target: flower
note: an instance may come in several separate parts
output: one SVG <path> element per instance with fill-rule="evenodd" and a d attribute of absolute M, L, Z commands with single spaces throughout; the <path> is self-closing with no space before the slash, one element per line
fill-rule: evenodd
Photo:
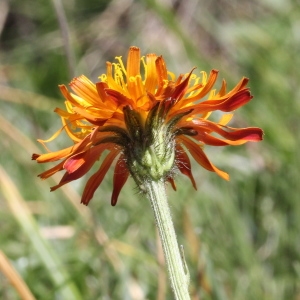
<path fill-rule="evenodd" d="M 72 80 L 70 86 L 74 93 L 69 92 L 65 85 L 58 86 L 65 98 L 66 111 L 56 107 L 56 112 L 62 119 L 63 127 L 47 141 L 38 140 L 43 144 L 57 137 L 64 129 L 75 144 L 62 150 L 43 154 L 33 154 L 32 158 L 39 163 L 60 161 L 57 165 L 39 175 L 43 180 L 62 170 L 66 170 L 59 184 L 51 188 L 52 191 L 85 175 L 102 156 L 106 155 L 96 172 L 88 180 L 82 195 L 82 203 L 88 204 L 110 167 L 117 158 L 114 170 L 111 204 L 115 205 L 122 188 L 131 174 L 140 189 L 143 190 L 143 183 L 148 180 L 160 180 L 169 181 L 175 190 L 174 175 L 178 170 L 189 178 L 196 190 L 196 184 L 191 171 L 191 165 L 188 153 L 204 168 L 215 173 L 228 181 L 229 175 L 215 166 L 208 158 L 203 150 L 204 145 L 221 146 L 240 145 L 250 141 L 261 141 L 263 133 L 259 127 L 238 128 L 226 126 L 233 116 L 231 112 L 244 105 L 252 99 L 247 83 L 248 79 L 243 77 L 231 91 L 226 92 L 226 83 L 224 79 L 219 91 L 212 89 L 217 79 L 218 71 L 213 69 L 208 76 L 204 71 L 200 76 L 193 75 L 193 71 L 176 77 L 174 73 L 168 71 L 163 57 L 155 54 L 149 54 L 141 58 L 139 47 L 130 47 L 126 67 L 124 65 L 121 57 L 116 57 L 117 63 L 106 62 L 106 74 L 102 74 L 96 85 L 83 75 Z M 226 112 L 217 123 L 208 119 L 213 111 Z"/>

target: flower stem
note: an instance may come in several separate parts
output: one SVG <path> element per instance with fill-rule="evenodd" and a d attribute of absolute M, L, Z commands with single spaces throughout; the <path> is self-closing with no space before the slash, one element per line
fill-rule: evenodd
<path fill-rule="evenodd" d="M 166 263 L 173 292 L 176 300 L 189 300 L 190 298 L 188 290 L 189 278 L 188 270 L 184 259 L 183 250 L 180 251 L 178 246 L 175 232 L 167 200 L 164 181 L 160 180 L 161 181 L 149 181 L 145 184 L 147 196 L 150 199 L 152 208 L 154 212 L 155 218 L 162 244 Z"/>

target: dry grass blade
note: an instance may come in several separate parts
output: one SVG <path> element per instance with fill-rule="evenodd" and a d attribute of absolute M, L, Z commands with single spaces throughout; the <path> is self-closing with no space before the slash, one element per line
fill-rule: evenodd
<path fill-rule="evenodd" d="M 27 285 L 12 265 L 9 260 L 4 253 L 0 250 L 0 269 L 3 273 L 6 276 L 17 291 L 21 299 L 26 300 L 34 300 L 36 299 L 31 292 Z"/>

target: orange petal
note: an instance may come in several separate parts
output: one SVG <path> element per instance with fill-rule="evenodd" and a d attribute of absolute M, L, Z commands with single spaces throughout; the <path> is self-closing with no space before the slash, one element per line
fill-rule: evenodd
<path fill-rule="evenodd" d="M 216 96 L 219 97 L 221 97 L 225 95 L 226 93 L 226 87 L 227 85 L 225 80 L 223 78 L 221 87 L 220 89 Z"/>
<path fill-rule="evenodd" d="M 37 176 L 44 180 L 45 179 L 50 177 L 56 173 L 62 170 L 63 170 L 63 165 L 65 161 L 60 162 L 59 164 L 40 174 Z"/>
<path fill-rule="evenodd" d="M 194 71 L 194 67 L 191 71 L 181 83 L 177 85 L 175 89 L 174 90 L 173 95 L 172 93 L 171 97 L 177 100 L 181 99 L 184 95 L 188 87 L 189 81 L 193 71 Z"/>
<path fill-rule="evenodd" d="M 247 84 L 248 84 L 249 80 L 248 78 L 244 77 L 243 77 L 234 88 L 225 95 L 224 94 L 223 98 L 225 97 L 229 97 L 236 93 L 237 92 L 243 89 L 245 89 Z"/>
<path fill-rule="evenodd" d="M 136 78 L 136 76 L 140 75 L 140 50 L 138 47 L 132 46 L 134 47 L 130 47 L 128 56 L 127 61 L 127 87 L 130 94 L 130 95 L 134 95 L 136 91 L 136 81 L 131 79 L 133 78 L 131 77 Z"/>
<path fill-rule="evenodd" d="M 127 60 L 127 84 L 130 78 L 130 77 L 134 77 L 138 75 L 140 75 L 140 49 L 137 47 L 133 46 L 131 47 L 130 47 Z"/>
<path fill-rule="evenodd" d="M 157 75 L 155 63 L 157 56 L 156 54 L 148 54 L 146 57 L 146 69 L 145 88 L 146 92 L 149 93 L 154 94 L 157 86 Z"/>
<path fill-rule="evenodd" d="M 202 89 L 200 93 L 197 95 L 197 99 L 200 99 L 204 97 L 213 87 L 217 79 L 219 71 L 214 69 L 210 71 L 210 74 L 206 84 L 205 85 Z"/>
<path fill-rule="evenodd" d="M 193 157 L 201 166 L 210 171 L 215 172 L 221 177 L 226 180 L 229 180 L 229 176 L 226 172 L 222 171 L 213 165 L 209 160 L 201 148 L 200 145 L 194 142 L 188 138 L 184 136 L 179 136 L 181 137 L 176 138 L 183 143 L 187 148 L 190 152 Z"/>
<path fill-rule="evenodd" d="M 207 145 L 216 146 L 220 146 L 235 145 L 233 146 L 245 144 L 248 141 L 246 140 L 236 140 L 238 141 L 225 140 L 212 136 L 211 136 L 204 132 L 200 135 L 194 136 L 192 138 L 203 143 Z"/>
<path fill-rule="evenodd" d="M 81 106 L 86 107 L 90 105 L 89 103 L 79 97 L 78 97 L 75 99 L 68 90 L 66 86 L 64 85 L 59 85 L 61 92 L 67 101 L 68 101 L 74 106 Z"/>
<path fill-rule="evenodd" d="M 71 130 L 73 129 L 72 126 L 73 124 L 69 122 L 67 122 L 65 118 L 62 117 L 61 119 L 64 126 L 64 128 L 69 137 L 76 143 L 80 143 L 82 140 L 82 138 L 80 136 L 80 131 L 74 132 Z"/>
<path fill-rule="evenodd" d="M 129 172 L 126 163 L 124 154 L 122 154 L 119 158 L 116 164 L 114 172 L 113 183 L 113 191 L 111 199 L 111 205 L 114 206 L 116 205 L 120 192 L 127 180 L 129 176 Z"/>
<path fill-rule="evenodd" d="M 225 112 L 229 112 L 235 110 L 249 102 L 253 97 L 250 93 L 248 89 L 245 89 L 238 92 L 231 97 L 227 99 L 223 100 L 208 100 L 194 105 L 188 106 L 186 107 L 173 112 L 170 116 L 171 117 L 176 114 L 184 113 L 185 112 L 189 110 L 193 109 L 193 115 L 208 113 L 209 112 L 219 110 Z"/>
<path fill-rule="evenodd" d="M 105 92 L 116 102 L 118 106 L 122 106 L 131 105 L 132 107 L 136 107 L 136 106 L 135 102 L 131 99 L 127 97 L 123 94 L 113 89 L 106 89 Z"/>
<path fill-rule="evenodd" d="M 107 84 L 108 83 L 102 82 L 97 82 L 96 85 L 97 91 L 100 98 L 103 102 L 108 105 L 114 110 L 115 110 L 116 106 L 114 103 L 112 98 L 106 93 L 106 89 L 108 89 L 109 88 Z"/>
<path fill-rule="evenodd" d="M 218 76 L 218 70 L 212 70 L 207 81 L 207 82 L 203 88 L 200 84 L 199 87 L 201 87 L 201 89 L 197 94 L 196 90 L 193 95 L 190 97 L 188 97 L 179 102 L 176 108 L 177 109 L 181 107 L 185 107 L 191 103 L 201 99 L 202 98 L 212 89 L 215 83 Z"/>
<path fill-rule="evenodd" d="M 39 156 L 35 155 L 36 160 L 38 163 L 42 163 L 56 161 L 65 158 L 69 157 L 69 156 L 77 153 L 82 151 L 90 141 L 89 140 L 89 136 L 87 136 L 87 137 L 78 143 L 70 147 L 63 149 L 59 151 L 48 153 L 40 155 Z"/>
<path fill-rule="evenodd" d="M 95 84 L 89 80 L 86 76 L 82 75 L 78 77 L 73 79 L 70 84 L 69 84 L 72 89 L 78 96 L 86 101 L 91 105 L 96 106 L 100 104 L 100 101 L 99 96 L 97 92 Z"/>
<path fill-rule="evenodd" d="M 69 155 L 73 153 L 74 149 L 74 146 L 72 146 L 61 150 L 49 153 L 39 155 L 36 159 L 37 162 L 40 163 L 50 162 L 60 160 L 60 159 L 68 157 Z"/>
<path fill-rule="evenodd" d="M 101 183 L 116 156 L 119 154 L 120 150 L 112 150 L 106 157 L 101 165 L 99 169 L 95 174 L 91 176 L 86 185 L 82 196 L 81 203 L 88 205 L 89 201 L 93 198 L 94 193 Z"/>
<path fill-rule="evenodd" d="M 164 60 L 162 57 L 162 56 L 157 57 L 157 58 L 155 62 L 156 66 L 157 77 L 158 83 L 158 87 L 155 96 L 156 96 L 160 95 L 163 91 L 164 86 L 167 79 L 168 79 L 168 75 L 166 65 Z"/>
<path fill-rule="evenodd" d="M 105 121 L 111 117 L 113 113 L 113 111 L 101 109 L 101 112 L 100 109 L 97 115 L 95 115 L 93 114 L 87 110 L 79 107 L 74 107 L 74 112 L 78 113 L 79 115 L 83 117 L 90 122 L 97 125 L 104 124 L 101 122 Z"/>

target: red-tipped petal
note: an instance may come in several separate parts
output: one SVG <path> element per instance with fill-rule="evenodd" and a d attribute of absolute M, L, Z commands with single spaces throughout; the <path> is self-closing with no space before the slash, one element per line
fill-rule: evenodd
<path fill-rule="evenodd" d="M 229 175 L 225 172 L 219 169 L 211 163 L 201 148 L 199 144 L 197 144 L 188 138 L 184 136 L 180 136 L 179 138 L 178 136 L 178 140 L 181 140 L 182 142 L 187 148 L 190 152 L 194 159 L 203 167 L 208 170 L 212 172 L 216 172 L 219 176 L 226 180 L 229 180 Z"/>
<path fill-rule="evenodd" d="M 201 111 L 201 113 L 210 111 L 215 110 L 220 110 L 225 112 L 229 112 L 235 110 L 249 102 L 253 97 L 248 89 L 245 89 L 241 90 L 236 92 L 236 93 L 229 97 L 221 100 L 209 100 L 202 102 L 198 104 L 199 112 Z"/>
<path fill-rule="evenodd" d="M 106 144 L 100 144 L 100 145 L 90 148 L 86 151 L 74 155 L 67 159 L 64 165 L 64 169 L 69 173 L 73 173 L 74 172 L 78 169 L 84 164 L 93 165 L 95 161 L 99 159 L 100 154 L 105 150 L 111 148 Z"/>
<path fill-rule="evenodd" d="M 263 137 L 263 131 L 259 128 L 255 127 L 241 128 L 239 129 L 231 127 L 225 126 L 220 125 L 207 120 L 200 119 L 186 122 L 182 122 L 177 125 L 180 127 L 190 127 L 194 131 L 198 133 L 197 135 L 193 136 L 193 138 L 208 145 L 217 146 L 236 145 L 240 145 L 245 143 L 249 141 L 254 142 L 261 141 Z M 216 133 L 225 138 L 225 140 L 209 135 L 212 133 Z"/>
<path fill-rule="evenodd" d="M 255 127 L 242 128 L 238 129 L 226 126 L 222 127 L 217 125 L 210 122 L 209 127 L 214 129 L 213 131 L 217 133 L 221 136 L 231 141 L 237 141 L 241 140 L 246 141 L 251 141 L 255 142 L 257 141 L 261 141 L 263 137 L 263 133 L 262 129 Z M 224 130 L 223 128 L 227 129 L 228 130 Z"/>
<path fill-rule="evenodd" d="M 122 154 L 118 160 L 116 164 L 114 172 L 113 185 L 113 191 L 111 199 L 111 205 L 114 206 L 115 206 L 118 200 L 118 195 L 119 197 L 120 192 L 127 180 L 129 176 L 129 172 L 127 167 L 124 155 Z"/>
<path fill-rule="evenodd" d="M 185 175 L 190 179 L 195 190 L 197 190 L 196 182 L 195 182 L 191 169 L 191 165 L 190 160 L 184 149 L 178 144 L 176 147 L 176 164 L 181 173 Z"/>
<path fill-rule="evenodd" d="M 229 140 L 234 141 L 242 140 L 249 141 L 261 141 L 263 136 L 263 131 L 259 128 L 255 127 L 239 128 L 239 129 L 231 127 L 225 126 L 220 125 L 207 120 L 193 120 L 192 123 L 196 125 L 193 129 L 200 132 L 209 132 L 207 133 L 215 132 L 221 136 Z M 191 124 L 190 122 L 189 125 Z"/>
<path fill-rule="evenodd" d="M 203 114 L 214 111 L 219 110 L 225 112 L 229 112 L 235 110 L 249 102 L 253 97 L 250 93 L 248 89 L 244 89 L 244 90 L 239 91 L 231 97 L 220 100 L 207 100 L 203 102 L 189 106 L 185 106 L 185 107 L 176 111 L 172 111 L 171 115 L 169 116 L 171 117 L 176 114 L 179 114 L 184 113 L 192 109 L 193 113 L 193 115 Z"/>
<path fill-rule="evenodd" d="M 74 172 L 88 160 L 88 155 L 91 151 L 93 149 L 88 149 L 87 151 L 76 154 L 67 159 L 64 165 L 64 169 L 69 173 L 73 173 Z"/>
<path fill-rule="evenodd" d="M 203 88 L 202 89 L 198 94 L 196 89 L 193 94 L 194 95 L 185 99 L 181 99 L 183 100 L 177 103 L 179 104 L 173 108 L 176 110 L 179 108 L 189 106 L 190 103 L 197 101 L 204 97 L 210 91 L 214 85 L 217 79 L 218 75 L 218 70 L 212 70 L 210 73 L 208 80 L 204 87 L 200 83 L 198 86 L 199 88 Z"/>
<path fill-rule="evenodd" d="M 70 174 L 67 170 L 64 175 L 60 181 L 58 185 L 51 187 L 51 191 L 54 191 L 64 185 L 70 182 L 78 179 L 85 175 L 91 168 L 95 162 L 96 161 L 96 157 L 95 159 L 89 159 L 82 164 L 76 169 L 73 169 L 71 173 Z M 98 157 L 97 160 L 99 157 L 98 155 Z"/>
<path fill-rule="evenodd" d="M 89 201 L 91 200 L 93 196 L 95 191 L 101 183 L 116 156 L 119 154 L 119 150 L 113 150 L 107 155 L 98 171 L 93 175 L 91 176 L 86 185 L 82 196 L 81 203 L 88 205 Z"/>
<path fill-rule="evenodd" d="M 225 140 L 212 136 L 204 132 L 205 133 L 202 133 L 192 137 L 192 138 L 201 142 L 207 145 L 214 146 L 225 146 L 232 145 L 236 146 L 237 145 L 241 145 L 247 142 L 247 140 L 236 140 L 238 141 Z"/>
<path fill-rule="evenodd" d="M 176 100 L 181 98 L 185 93 L 188 87 L 189 81 L 193 71 L 194 71 L 194 68 L 193 68 L 186 78 L 179 84 L 178 84 L 174 90 L 173 94 L 170 96 L 175 99 L 177 99 Z"/>
<path fill-rule="evenodd" d="M 70 182 L 78 179 L 85 175 L 91 168 L 94 164 L 100 157 L 100 156 L 104 150 L 109 149 L 109 146 L 106 144 L 101 144 L 86 151 L 73 156 L 65 161 L 63 167 L 67 171 L 64 175 L 60 181 L 58 185 L 51 187 L 51 192 L 66 184 Z"/>
<path fill-rule="evenodd" d="M 242 106 L 249 102 L 253 97 L 248 89 L 244 89 L 244 90 L 239 91 L 222 104 L 218 109 L 225 112 L 230 112 L 237 109 Z"/>

